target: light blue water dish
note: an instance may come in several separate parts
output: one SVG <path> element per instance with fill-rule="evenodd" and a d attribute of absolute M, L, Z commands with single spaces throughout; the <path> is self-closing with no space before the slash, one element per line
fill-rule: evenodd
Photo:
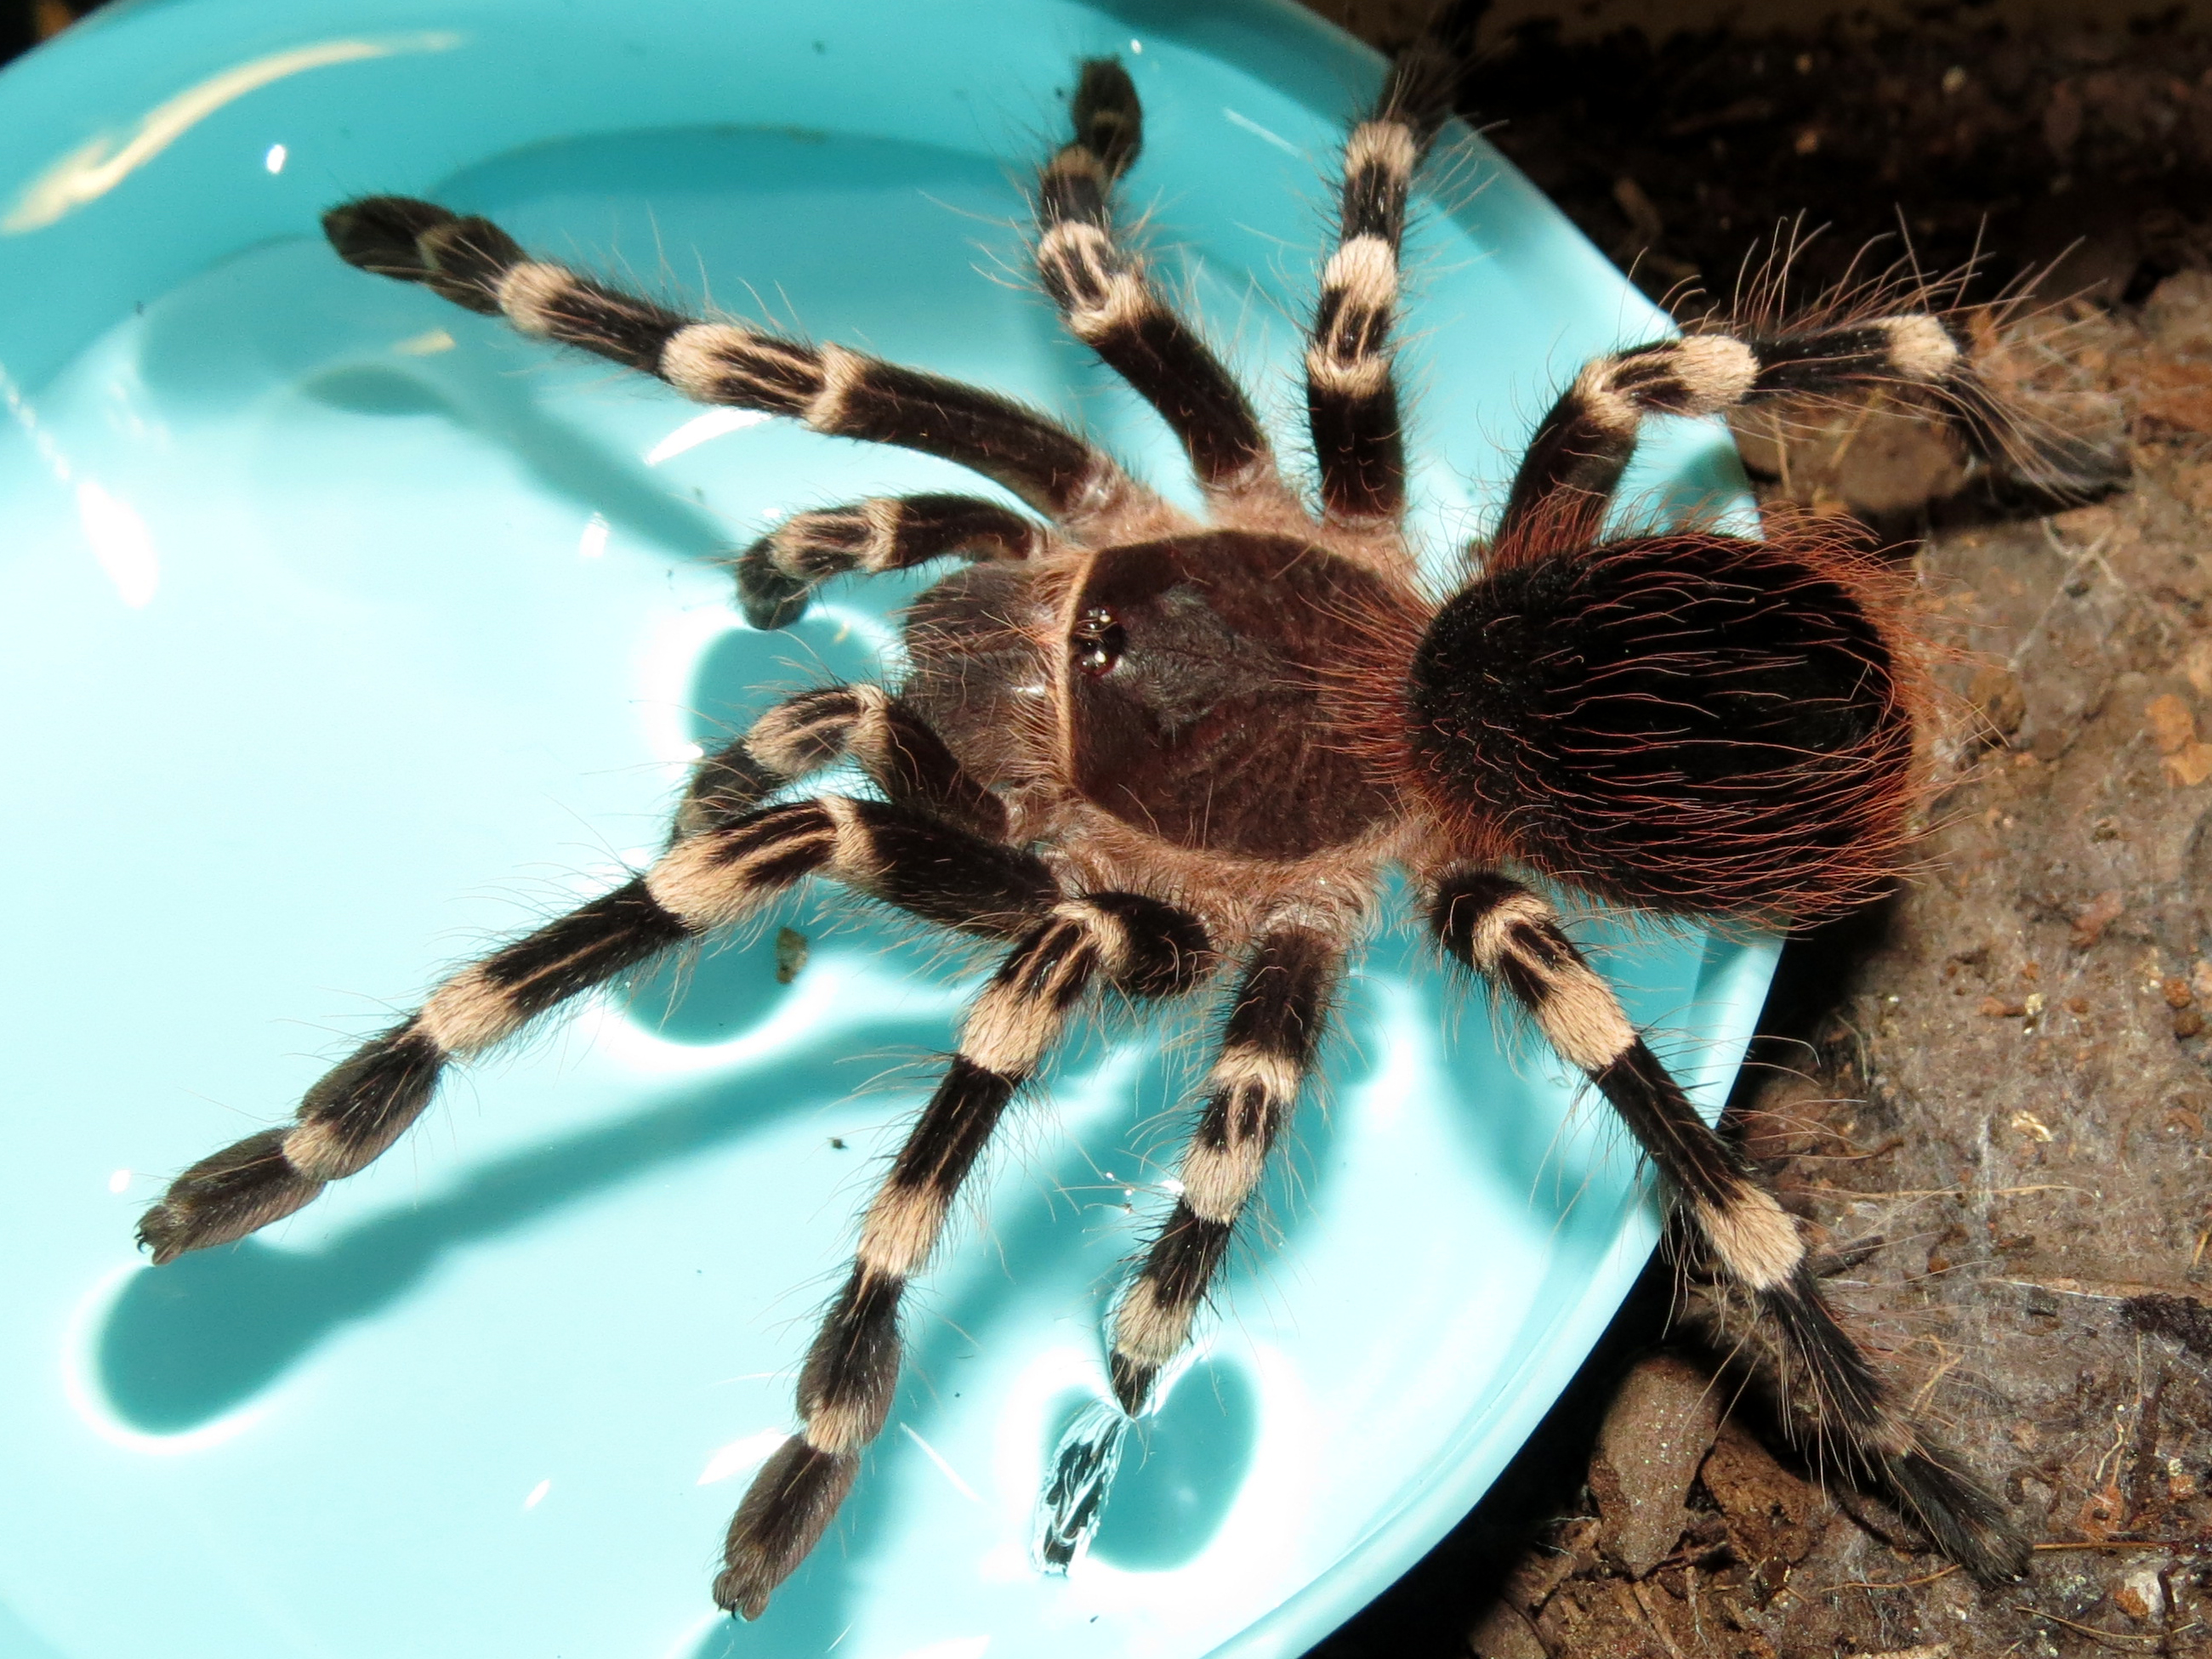
<path fill-rule="evenodd" d="M 748 631 L 715 560 L 787 511 L 897 490 L 978 488 L 949 465 L 714 410 L 339 264 L 316 228 L 326 204 L 376 190 L 491 215 L 535 250 L 1012 392 L 1085 426 L 1155 484 L 1194 500 L 1165 430 L 1060 331 L 1023 273 L 1023 177 L 1060 126 L 1076 60 L 1117 54 L 1138 80 L 1150 125 L 1127 195 L 1294 453 L 1297 367 L 1341 126 L 1378 83 L 1375 58 L 1288 4 L 578 3 L 487 0 L 151 0 L 100 17 L 0 76 L 0 347 L 10 842 L 9 1324 L 0 1369 L 0 1651 L 25 1659 L 797 1656 L 888 1659 L 1299 1653 L 1389 1583 L 1474 1502 L 1577 1366 L 1654 1243 L 1656 1211 L 1624 1139 L 1534 1041 L 1503 1047 L 1484 1006 L 1452 993 L 1410 932 L 1382 938 L 1348 987 L 1324 1097 L 1310 1101 L 1189 1370 L 1129 1444 L 1091 1547 L 1061 1577 L 1031 1565 L 1035 1506 L 1058 1439 L 1104 1395 L 1102 1313 L 1166 1194 L 1204 1025 L 1197 1017 L 1079 1037 L 992 1163 L 981 1206 L 915 1300 L 907 1384 L 844 1515 L 757 1625 L 725 1620 L 707 1599 L 721 1529 L 750 1472 L 792 1426 L 792 1375 L 852 1244 L 854 1211 L 921 1096 L 977 970 L 848 905 L 793 903 L 755 939 L 585 1006 L 533 1044 L 467 1074 L 400 1148 L 264 1234 L 153 1270 L 131 1249 L 133 1222 L 178 1168 L 288 1113 L 307 1084 L 456 962 L 610 884 L 652 854 L 690 761 L 799 684 L 878 672 L 896 608 L 927 579 L 846 582 L 787 635 Z M 1583 359 L 1664 324 L 1522 179 L 1466 138 L 1414 234 L 1405 368 L 1417 392 L 1417 531 L 1439 564 L 1482 526 L 1538 413 Z M 1586 936 L 1707 1110 L 1717 1109 L 1765 989 L 1771 945 L 1592 926 Z M 1681 425 L 1647 444 L 1631 495 L 1711 497 L 1735 477 L 1718 430 Z M 780 984 L 772 935 L 787 924 L 812 941 L 804 970 Z"/>

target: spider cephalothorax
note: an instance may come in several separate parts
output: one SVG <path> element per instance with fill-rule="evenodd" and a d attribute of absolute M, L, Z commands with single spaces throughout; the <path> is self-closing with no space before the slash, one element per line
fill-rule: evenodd
<path fill-rule="evenodd" d="M 696 398 L 792 416 L 821 433 L 907 446 L 969 465 L 1034 511 L 947 494 L 872 500 L 792 517 L 736 560 L 739 599 L 756 627 L 783 626 L 830 577 L 966 559 L 909 607 L 902 684 L 833 685 L 787 699 L 697 769 L 659 860 L 624 884 L 462 970 L 313 1089 L 296 1115 L 188 1169 L 141 1224 L 156 1261 L 241 1236 L 295 1209 L 389 1146 L 427 1104 L 442 1072 L 643 961 L 749 919 L 802 878 L 818 876 L 1006 951 L 964 1018 L 957 1049 L 864 1216 L 851 1271 L 800 1370 L 798 1431 L 760 1471 L 730 1527 L 717 1601 L 753 1616 L 819 1539 L 891 1408 L 900 1365 L 899 1308 L 1001 1115 L 1093 990 L 1170 998 L 1225 976 L 1218 1044 L 1165 1213 L 1116 1304 L 1106 1373 L 1122 1410 L 1142 1413 L 1180 1353 L 1315 1058 L 1345 961 L 1374 925 L 1393 866 L 1424 893 L 1426 924 L 1450 957 L 1503 990 L 1619 1113 L 1674 1195 L 1688 1243 L 1774 1380 L 1815 1408 L 1807 1429 L 1841 1468 L 1882 1485 L 1978 1576 L 2011 1575 L 2026 1558 L 1998 1504 L 1949 1462 L 1830 1312 L 1796 1228 L 1742 1154 L 1700 1118 L 1527 872 L 1667 913 L 1811 918 L 1859 901 L 1893 869 L 1912 800 L 1920 651 L 1889 583 L 1830 534 L 1793 522 L 1763 541 L 1702 528 L 1609 540 L 1604 514 L 1644 418 L 1900 381 L 1984 407 L 1957 339 L 1926 314 L 1644 344 L 1587 366 L 1533 434 L 1496 532 L 1455 593 L 1427 594 L 1401 534 L 1406 466 L 1389 346 L 1408 185 L 1448 107 L 1450 61 L 1431 45 L 1405 57 L 1345 149 L 1340 243 L 1324 269 L 1305 367 L 1316 503 L 1285 481 L 1245 395 L 1116 236 L 1111 190 L 1141 143 L 1134 88 L 1110 61 L 1084 66 L 1071 139 L 1042 172 L 1036 264 L 1068 327 L 1151 403 L 1178 436 L 1207 499 L 1204 519 L 1176 511 L 1076 434 L 1006 398 L 848 350 L 690 317 L 532 258 L 494 225 L 409 198 L 369 198 L 332 210 L 325 228 L 349 262 L 658 376 Z M 1065 1563 L 1097 1512 L 1099 1466 L 1063 1463 L 1048 1495 L 1040 1559 Z M 800 781 L 850 761 L 866 793 L 809 794 Z"/>

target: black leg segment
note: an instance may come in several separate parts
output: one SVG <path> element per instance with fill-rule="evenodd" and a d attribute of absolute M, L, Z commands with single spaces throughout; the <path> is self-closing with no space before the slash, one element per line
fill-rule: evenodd
<path fill-rule="evenodd" d="M 817 347 L 731 323 L 702 321 L 582 276 L 556 264 L 532 259 L 497 226 L 411 198 L 374 197 L 346 203 L 324 215 L 325 233 L 342 258 L 366 271 L 422 284 L 470 310 L 502 316 L 521 332 L 594 353 L 663 380 L 697 402 L 760 410 L 801 420 L 817 432 L 909 447 L 948 459 L 1000 483 L 1039 510 L 1059 518 L 1078 517 L 1140 494 L 1108 459 L 1048 417 L 996 394 L 830 345 Z"/>
<path fill-rule="evenodd" d="M 1224 489 L 1274 477 L 1270 449 L 1245 394 L 1193 329 L 1158 296 L 1139 259 L 1118 244 L 1110 204 L 1113 187 L 1141 147 L 1141 114 L 1134 86 L 1120 63 L 1100 58 L 1084 64 L 1074 101 L 1073 137 L 1042 170 L 1035 207 L 1038 226 L 1037 269 L 1068 327 L 1161 413 L 1182 444 L 1202 484 Z"/>
<path fill-rule="evenodd" d="M 1954 1558 L 1987 1582 L 2012 1578 L 2025 1568 L 2027 1548 L 1992 1497 L 1951 1464 L 1835 1316 L 1809 1269 L 1796 1222 L 1779 1206 L 1756 1167 L 1706 1124 L 1628 1020 L 1613 993 L 1565 934 L 1551 906 L 1533 890 L 1492 871 L 1469 869 L 1447 874 L 1431 890 L 1430 924 L 1450 957 L 1509 992 L 1561 1057 L 1582 1070 L 1614 1109 L 1674 1194 L 1698 1261 L 1719 1279 L 1718 1302 L 1735 1312 L 1745 1351 L 1765 1361 L 1763 1379 L 1783 1394 L 1804 1395 L 1812 1409 L 1801 1414 L 1819 1450 L 1834 1455 L 1845 1468 L 1904 1494 Z"/>
<path fill-rule="evenodd" d="M 952 1204 L 985 1150 L 1009 1103 L 1054 1047 L 1068 1016 L 1095 980 L 1102 976 L 1139 994 L 1169 994 L 1189 988 L 1212 963 L 1202 930 L 1186 914 L 1135 895 L 1108 894 L 1063 902 L 1018 942 L 967 1012 L 957 1049 L 867 1210 L 850 1276 L 820 1328 L 801 1372 L 797 1401 L 802 1427 L 757 1475 L 732 1522 L 714 1595 L 719 1604 L 749 1619 L 759 1616 L 773 1592 L 817 1542 L 849 1486 L 862 1449 L 882 1431 L 895 1396 L 901 1358 L 896 1316 L 904 1291 L 939 1243 Z"/>

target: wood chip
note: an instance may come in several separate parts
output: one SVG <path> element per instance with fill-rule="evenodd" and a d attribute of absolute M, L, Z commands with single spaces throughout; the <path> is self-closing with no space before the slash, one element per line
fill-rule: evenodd
<path fill-rule="evenodd" d="M 2212 778 L 2212 744 L 2201 741 L 2193 741 L 2174 754 L 2164 757 L 2163 765 L 2170 778 L 2179 786 L 2191 788 Z"/>
<path fill-rule="evenodd" d="M 2194 719 L 2190 708 L 2178 696 L 2166 693 L 2151 700 L 2145 707 L 2145 720 L 2154 743 L 2161 754 L 2173 755 L 2195 739 Z"/>
<path fill-rule="evenodd" d="M 2148 425 L 2186 433 L 2212 432 L 2212 366 L 2196 362 L 2153 359 L 2143 362 L 2141 371 L 2142 392 L 2138 406 L 2139 417 Z"/>
<path fill-rule="evenodd" d="M 1642 1362 L 1625 1379 L 1603 1423 L 1588 1478 L 1604 1524 L 1601 1547 L 1638 1579 L 1646 1576 L 1670 1552 L 1689 1522 L 1683 1502 L 1719 1427 L 1719 1406 L 1712 1380 L 1705 1372 L 1678 1358 L 1662 1354 Z"/>
<path fill-rule="evenodd" d="M 1492 1606 L 1468 1634 L 1468 1648 L 1476 1659 L 1548 1659 L 1547 1651 L 1528 1618 L 1503 1600 Z"/>
<path fill-rule="evenodd" d="M 2124 907 L 2122 893 L 2118 890 L 2112 890 L 2100 895 L 2077 914 L 2069 942 L 2076 948 L 2086 949 L 2095 945 L 2106 927 L 2121 915 Z"/>

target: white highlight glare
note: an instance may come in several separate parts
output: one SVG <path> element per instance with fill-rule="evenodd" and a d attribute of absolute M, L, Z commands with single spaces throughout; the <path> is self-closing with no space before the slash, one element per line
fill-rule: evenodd
<path fill-rule="evenodd" d="M 605 556 L 608 544 L 610 526 L 604 515 L 594 513 L 582 529 L 579 544 L 579 555 L 585 559 L 595 559 Z"/>
<path fill-rule="evenodd" d="M 107 1189 L 112 1194 L 119 1194 L 125 1192 L 131 1182 L 133 1171 L 126 1168 L 115 1170 L 108 1178 Z"/>
<path fill-rule="evenodd" d="M 764 422 L 773 417 L 764 410 L 720 409 L 705 412 L 685 422 L 653 447 L 643 458 L 646 465 L 654 465 L 721 435 Z"/>
<path fill-rule="evenodd" d="M 549 1493 L 553 1482 L 549 1478 L 539 1482 L 524 1499 L 521 1507 L 526 1512 L 533 1510 Z"/>
<path fill-rule="evenodd" d="M 76 495 L 81 524 L 96 560 L 127 606 L 143 608 L 153 599 L 160 578 L 158 556 L 147 526 L 133 507 L 109 494 L 95 482 L 87 477 L 77 482 Z"/>
<path fill-rule="evenodd" d="M 993 1638 L 988 1635 L 966 1638 L 952 1638 L 927 1644 L 901 1656 L 899 1659 L 981 1659 L 990 1645 Z"/>
<path fill-rule="evenodd" d="M 74 469 L 49 432 L 40 424 L 36 410 L 3 366 L 0 366 L 0 400 L 4 400 L 12 416 L 33 444 L 33 449 L 58 482 L 67 488 L 74 476 Z"/>
<path fill-rule="evenodd" d="M 1133 38 L 1129 44 L 1131 52 L 1134 55 L 1142 55 L 1143 47 L 1141 40 Z"/>
<path fill-rule="evenodd" d="M 980 1504 L 984 1501 L 963 1479 L 946 1459 L 909 1425 L 901 1424 L 902 1429 L 931 1461 L 955 1489 L 969 1500 Z"/>
<path fill-rule="evenodd" d="M 278 143 L 270 145 L 264 158 L 264 164 L 267 172 L 272 175 L 281 174 L 288 157 L 288 149 L 284 144 Z"/>
<path fill-rule="evenodd" d="M 443 328 L 434 328 L 397 342 L 392 349 L 402 355 L 412 356 L 428 356 L 452 349 L 456 343 L 453 336 Z"/>
<path fill-rule="evenodd" d="M 1304 160 L 1304 152 L 1293 143 L 1232 108 L 1223 106 L 1222 114 L 1230 123 L 1258 137 L 1289 154 Z"/>
<path fill-rule="evenodd" d="M 696 1484 L 701 1486 L 713 1484 L 754 1469 L 767 1460 L 790 1436 L 783 1430 L 767 1430 L 726 1444 L 713 1453 Z"/>
<path fill-rule="evenodd" d="M 462 44 L 464 36 L 450 32 L 428 32 L 380 40 L 342 39 L 279 52 L 234 66 L 190 87 L 143 114 L 126 136 L 104 132 L 57 161 L 27 184 L 0 227 L 0 233 L 18 234 L 45 228 L 108 192 L 201 121 L 232 102 L 263 87 L 311 69 L 410 52 L 446 51 Z"/>

